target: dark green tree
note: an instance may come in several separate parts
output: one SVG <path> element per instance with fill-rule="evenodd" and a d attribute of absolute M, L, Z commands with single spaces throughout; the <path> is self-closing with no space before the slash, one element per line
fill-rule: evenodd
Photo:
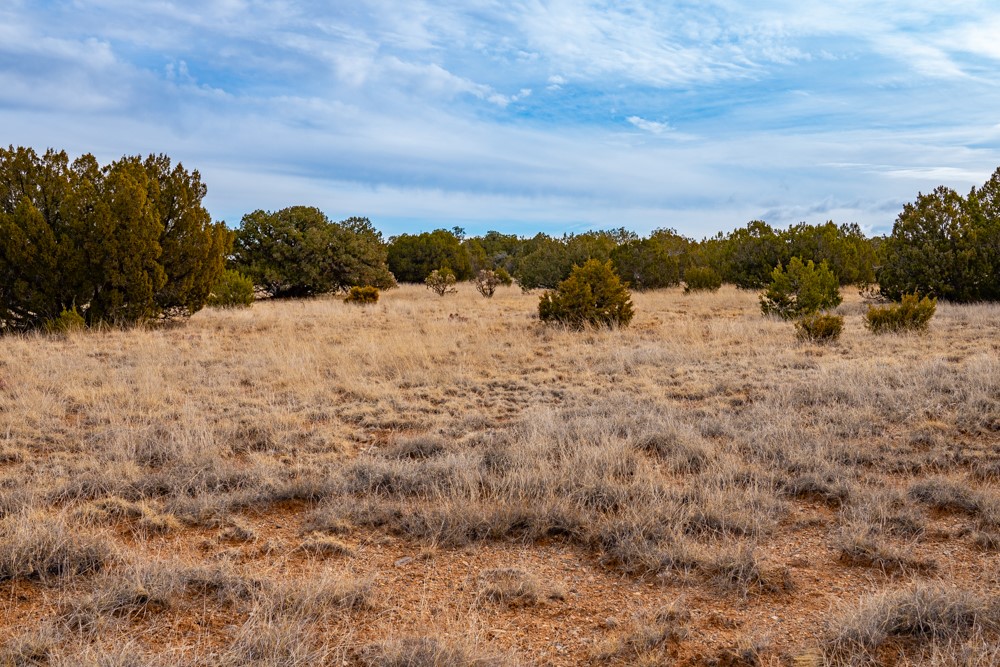
<path fill-rule="evenodd" d="M 789 257 L 795 256 L 818 263 L 825 262 L 837 277 L 841 285 L 852 285 L 870 283 L 874 280 L 875 257 L 873 247 L 856 223 L 837 226 L 832 220 L 822 225 L 811 225 L 804 223 L 792 226 L 781 234 L 784 240 L 785 254 Z"/>
<path fill-rule="evenodd" d="M 179 163 L 172 167 L 170 157 L 162 154 L 149 157 L 142 163 L 150 180 L 150 196 L 162 228 L 160 243 L 162 251 L 161 262 L 166 275 L 166 283 L 154 296 L 158 307 L 166 315 L 185 315 L 195 312 L 205 305 L 214 287 L 220 279 L 225 268 L 225 258 L 232 246 L 233 234 L 222 222 L 213 223 L 202 202 L 208 191 L 197 170 L 189 172 Z"/>
<path fill-rule="evenodd" d="M 229 235 L 222 225 L 213 224 L 200 203 L 205 191 L 196 172 L 191 176 L 179 165 L 171 170 L 167 157 L 125 157 L 102 168 L 91 154 L 70 162 L 65 152 L 48 151 L 41 157 L 29 148 L 0 150 L 0 330 L 26 330 L 43 326 L 66 312 L 77 312 L 90 326 L 99 322 L 127 325 L 157 317 L 190 314 L 203 307 L 209 290 L 204 284 L 214 282 L 221 270 Z M 195 192 L 186 197 L 182 185 L 188 183 Z"/>
<path fill-rule="evenodd" d="M 877 275 L 882 295 L 897 301 L 905 294 L 927 295 L 960 302 L 974 301 L 988 298 L 995 280 L 996 255 L 990 251 L 990 229 L 982 212 L 984 208 L 978 193 L 974 192 L 968 201 L 952 189 L 942 186 L 927 194 L 919 194 L 916 202 L 906 204 L 895 222 L 892 233 L 881 245 L 882 265 Z"/>
<path fill-rule="evenodd" d="M 274 212 L 256 211 L 245 215 L 236 234 L 231 262 L 234 268 L 245 274 L 260 288 L 275 297 L 303 297 L 346 290 L 353 286 L 373 286 L 383 290 L 396 284 L 386 264 L 386 250 L 380 235 L 366 218 L 353 217 L 339 223 L 331 222 L 323 212 L 314 207 L 294 206 Z"/>
<path fill-rule="evenodd" d="M 515 235 L 509 235 L 494 231 L 488 231 L 484 236 L 467 238 L 462 243 L 470 259 L 471 264 L 474 271 L 503 269 L 510 273 L 514 270 L 515 260 L 518 248 L 522 242 L 520 238 Z"/>
<path fill-rule="evenodd" d="M 611 253 L 611 258 L 619 275 L 635 289 L 654 289 L 677 285 L 680 281 L 690 261 L 691 241 L 672 230 L 655 230 L 648 239 L 628 241 L 616 247 Z"/>
<path fill-rule="evenodd" d="M 416 234 L 403 234 L 390 239 L 387 257 L 388 267 L 399 282 L 422 283 L 432 271 L 448 267 L 455 275 L 457 280 L 467 280 L 473 277 L 472 263 L 466 250 L 454 232 L 442 229 Z"/>
<path fill-rule="evenodd" d="M 786 259 L 783 239 L 772 227 L 763 221 L 756 220 L 750 222 L 746 227 L 735 230 L 724 239 L 720 253 L 721 271 L 724 281 L 745 289 L 758 289 L 770 284 L 772 270 Z"/>
<path fill-rule="evenodd" d="M 525 241 L 521 245 L 513 276 L 523 291 L 539 288 L 553 289 L 568 276 L 574 265 L 564 242 L 540 233 L 534 237 Z"/>
<path fill-rule="evenodd" d="M 998 168 L 981 188 L 974 189 L 967 199 L 974 218 L 974 224 L 979 231 L 978 236 L 983 263 L 988 265 L 989 278 L 982 285 L 979 297 L 984 300 L 1000 301 L 1000 168 Z"/>

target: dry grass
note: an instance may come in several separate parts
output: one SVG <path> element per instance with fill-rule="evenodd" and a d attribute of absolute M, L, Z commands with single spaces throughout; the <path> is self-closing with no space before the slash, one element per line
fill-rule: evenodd
<path fill-rule="evenodd" d="M 536 296 L 503 289 L 486 301 L 467 286 L 441 299 L 416 286 L 390 291 L 372 308 L 356 309 L 336 299 L 259 303 L 250 311 L 204 311 L 185 324 L 159 329 L 0 338 L 0 577 L 13 587 L 0 604 L 1 664 L 344 664 L 492 664 L 496 662 L 576 664 L 602 656 L 619 663 L 671 660 L 684 664 L 784 661 L 822 649 L 846 664 L 893 652 L 897 659 L 987 665 L 997 630 L 986 610 L 955 632 L 932 633 L 931 642 L 905 642 L 890 628 L 869 642 L 818 630 L 832 609 L 855 604 L 867 593 L 943 579 L 996 600 L 1000 559 L 1000 305 L 941 306 L 927 334 L 872 336 L 862 327 L 860 300 L 846 293 L 844 335 L 832 346 L 798 342 L 790 325 L 760 317 L 755 295 L 734 290 L 686 295 L 679 290 L 635 294 L 637 316 L 630 329 L 576 332 L 536 322 Z M 660 618 L 665 599 L 686 597 L 684 617 Z M 627 627 L 604 622 L 624 614 Z"/>

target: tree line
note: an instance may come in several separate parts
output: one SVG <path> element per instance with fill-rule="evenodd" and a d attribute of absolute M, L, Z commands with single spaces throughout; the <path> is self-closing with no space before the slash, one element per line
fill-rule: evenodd
<path fill-rule="evenodd" d="M 189 315 L 204 307 L 223 280 L 235 273 L 258 293 L 274 297 L 300 297 L 347 290 L 354 285 L 388 289 L 398 282 L 424 282 L 435 270 L 468 281 L 484 270 L 509 274 L 523 290 L 554 288 L 591 259 L 608 264 L 632 290 L 656 289 L 686 283 L 726 282 L 750 290 L 769 286 L 776 268 L 797 261 L 825 267 L 840 285 L 871 285 L 890 300 L 914 293 L 962 302 L 1000 299 L 1000 169 L 982 186 L 963 196 L 944 185 L 904 206 L 888 236 L 868 238 L 856 224 L 797 224 L 781 230 L 757 219 L 734 231 L 696 240 L 663 228 L 642 237 L 624 228 L 554 236 L 539 233 L 527 238 L 495 231 L 468 237 L 460 227 L 384 238 L 366 217 L 332 221 L 318 208 L 297 206 L 271 212 L 259 210 L 246 214 L 236 230 L 214 221 L 201 203 L 207 191 L 198 171 L 189 171 L 165 155 L 127 156 L 103 166 L 90 154 L 71 161 L 65 152 L 50 150 L 40 155 L 30 148 L 0 149 L 0 331 L 22 331 L 41 328 L 69 313 L 91 326 L 103 323 L 118 325 Z"/>

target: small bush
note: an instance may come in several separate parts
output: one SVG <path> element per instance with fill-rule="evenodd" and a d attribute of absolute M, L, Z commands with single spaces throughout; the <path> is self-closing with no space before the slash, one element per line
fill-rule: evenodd
<path fill-rule="evenodd" d="M 344 299 L 345 303 L 351 303 L 361 305 L 374 304 L 378 302 L 380 295 L 379 288 L 371 286 L 354 286 L 349 289 L 348 295 Z"/>
<path fill-rule="evenodd" d="M 497 271 L 487 270 L 480 270 L 475 279 L 475 285 L 477 290 L 483 296 L 487 298 L 492 298 L 496 289 L 500 284 L 509 286 L 513 281 L 505 270 L 501 268 Z"/>
<path fill-rule="evenodd" d="M 86 320 L 79 314 L 75 307 L 68 310 L 62 310 L 57 318 L 49 321 L 46 326 L 46 330 L 52 333 L 58 333 L 63 334 L 75 331 L 80 331 L 86 328 Z"/>
<path fill-rule="evenodd" d="M 914 331 L 925 331 L 931 318 L 935 314 L 937 300 L 926 297 L 919 299 L 917 295 L 903 295 L 901 303 L 882 306 L 870 306 L 865 315 L 865 324 L 868 329 L 876 334 L 891 332 Z"/>
<path fill-rule="evenodd" d="M 251 279 L 237 271 L 226 269 L 213 287 L 207 303 L 210 307 L 219 308 L 246 308 L 252 306 L 254 299 L 254 287 Z"/>
<path fill-rule="evenodd" d="M 720 274 L 710 267 L 704 267 L 692 266 L 685 271 L 683 279 L 685 284 L 684 293 L 689 293 L 695 291 L 716 291 L 721 288 L 722 282 L 722 278 Z"/>
<path fill-rule="evenodd" d="M 796 335 L 799 340 L 818 342 L 831 342 L 836 340 L 840 337 L 843 327 L 843 317 L 829 314 L 815 314 L 805 316 L 796 322 Z"/>
<path fill-rule="evenodd" d="M 424 281 L 427 287 L 440 296 L 444 296 L 445 294 L 457 292 L 456 284 L 457 280 L 454 272 L 447 268 L 433 271 Z"/>
<path fill-rule="evenodd" d="M 772 273 L 772 282 L 760 299 L 762 311 L 765 315 L 773 314 L 787 320 L 811 314 L 838 306 L 842 299 L 839 289 L 839 282 L 836 276 L 828 267 L 825 261 L 816 266 L 812 260 L 803 263 L 799 257 L 792 257 L 785 269 L 779 263 Z"/>
<path fill-rule="evenodd" d="M 582 266 L 575 266 L 567 279 L 561 282 L 556 290 L 544 292 L 539 301 L 539 316 L 542 321 L 552 321 L 564 323 L 575 328 L 582 328 L 587 325 L 602 326 L 628 326 L 634 314 L 629 292 L 614 271 L 610 260 L 604 263 L 591 258 Z"/>

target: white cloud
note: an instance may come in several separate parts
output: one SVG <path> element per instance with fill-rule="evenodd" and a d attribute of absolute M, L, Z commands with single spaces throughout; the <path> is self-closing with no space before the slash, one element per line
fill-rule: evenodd
<path fill-rule="evenodd" d="M 166 152 L 204 173 L 213 214 L 235 223 L 245 211 L 304 203 L 321 205 L 332 215 L 366 214 L 385 225 L 437 225 L 442 221 L 521 224 L 517 231 L 623 224 L 641 231 L 669 225 L 694 236 L 736 226 L 763 215 L 775 224 L 831 218 L 885 228 L 903 202 L 943 182 L 961 190 L 984 180 L 995 168 L 1000 145 L 995 116 L 1000 94 L 988 75 L 999 57 L 1000 13 L 986 2 L 912 0 L 905 8 L 871 0 L 765 0 L 752 4 L 721 0 L 687 3 L 669 1 L 495 0 L 360 0 L 356 2 L 206 0 L 196 7 L 181 1 L 74 0 L 66 3 L 7 2 L 0 10 L 0 121 L 7 142 L 95 153 L 104 161 L 127 153 Z"/>
<path fill-rule="evenodd" d="M 637 116 L 631 116 L 626 119 L 629 123 L 638 128 L 656 135 L 661 135 L 674 129 L 667 123 L 647 120 Z"/>

